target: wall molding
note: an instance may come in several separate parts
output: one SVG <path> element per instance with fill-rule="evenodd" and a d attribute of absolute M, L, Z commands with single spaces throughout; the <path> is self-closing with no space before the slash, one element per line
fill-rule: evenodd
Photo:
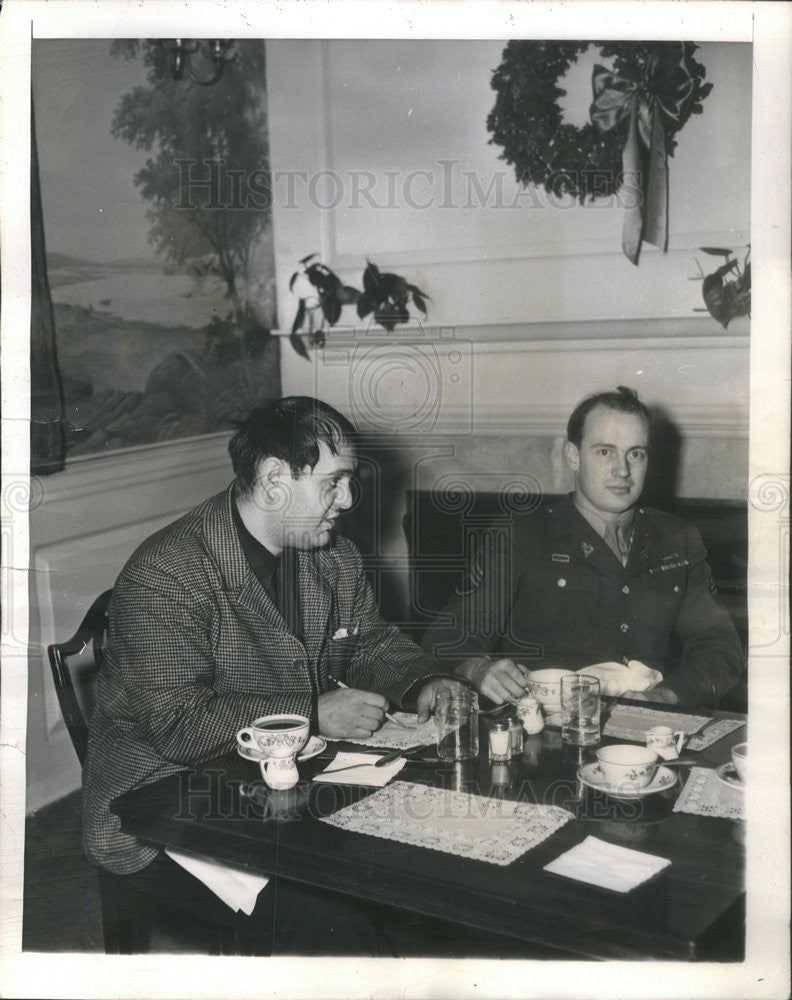
<path fill-rule="evenodd" d="M 502 404 L 477 405 L 472 416 L 468 409 L 448 406 L 438 407 L 436 419 L 427 418 L 421 438 L 427 434 L 471 437 L 471 435 L 537 437 L 565 437 L 570 407 L 544 404 Z M 681 428 L 687 440 L 703 439 L 749 440 L 749 421 L 726 406 L 676 407 L 671 416 L 672 422 Z M 382 434 L 381 426 L 361 420 L 359 429 L 368 433 Z M 398 437 L 407 442 L 413 429 Z"/>
<path fill-rule="evenodd" d="M 513 349 L 514 345 L 530 344 L 532 350 L 557 351 L 574 351 L 582 347 L 591 348 L 594 341 L 598 350 L 627 350 L 646 349 L 677 350 L 680 346 L 718 349 L 750 346 L 749 321 L 744 317 L 733 322 L 731 331 L 724 331 L 714 319 L 705 316 L 644 319 L 639 317 L 577 321 L 489 324 L 421 324 L 398 327 L 391 333 L 374 326 L 338 326 L 327 331 L 324 351 L 346 350 L 360 345 L 385 347 L 399 344 L 451 342 L 455 339 L 469 341 L 477 346 L 500 344 L 507 345 L 502 349 Z M 271 330 L 272 336 L 289 337 L 291 329 Z"/>
<path fill-rule="evenodd" d="M 69 458 L 63 471 L 52 476 L 37 478 L 38 487 L 48 503 L 66 502 L 70 504 L 98 493 L 148 485 L 165 480 L 185 477 L 223 466 L 230 468 L 226 447 L 231 431 L 116 450 L 102 454 Z"/>
<path fill-rule="evenodd" d="M 621 261 L 624 255 L 620 248 L 604 250 L 602 236 L 578 239 L 571 254 L 568 239 L 544 240 L 532 240 L 523 244 L 487 242 L 486 262 L 496 261 L 569 259 L 594 256 Z M 438 269 L 472 263 L 477 264 L 482 262 L 482 250 L 480 245 L 459 245 L 426 249 L 416 248 L 403 251 L 377 250 L 376 261 L 381 270 L 387 268 L 401 271 L 430 266 Z M 642 250 L 642 259 L 649 259 L 653 256 L 671 257 L 684 254 L 692 267 L 692 255 L 703 246 L 735 246 L 739 257 L 751 240 L 747 232 L 736 233 L 730 230 L 678 234 L 665 253 L 650 246 Z M 336 271 L 362 271 L 364 256 L 338 251 L 335 246 L 335 226 L 331 211 L 321 216 L 324 224 L 322 239 L 327 242 L 328 250 L 324 260 Z"/>

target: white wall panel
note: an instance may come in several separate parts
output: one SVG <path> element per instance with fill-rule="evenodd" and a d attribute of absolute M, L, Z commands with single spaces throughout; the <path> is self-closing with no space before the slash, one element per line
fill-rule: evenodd
<path fill-rule="evenodd" d="M 118 572 L 140 541 L 225 486 L 233 476 L 226 451 L 228 434 L 122 450 L 107 455 L 71 460 L 62 473 L 33 480 L 34 505 L 30 516 L 30 626 L 28 671 L 27 812 L 71 792 L 80 782 L 79 766 L 60 715 L 46 652 L 47 644 L 71 637 L 94 598 L 113 585 Z"/>

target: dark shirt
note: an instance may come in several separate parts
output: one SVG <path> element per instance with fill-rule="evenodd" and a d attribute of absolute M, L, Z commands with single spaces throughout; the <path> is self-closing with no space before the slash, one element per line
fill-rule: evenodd
<path fill-rule="evenodd" d="M 289 631 L 297 637 L 301 636 L 299 605 L 298 578 L 296 552 L 289 549 L 285 550 L 279 559 L 260 543 L 245 526 L 234 499 L 231 505 L 233 522 L 246 558 L 251 570 L 268 594 L 288 625 Z"/>

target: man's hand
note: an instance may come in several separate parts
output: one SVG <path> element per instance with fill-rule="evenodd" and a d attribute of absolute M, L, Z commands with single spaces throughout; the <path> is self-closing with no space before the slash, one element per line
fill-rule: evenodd
<path fill-rule="evenodd" d="M 317 700 L 317 708 L 319 731 L 322 735 L 338 738 L 367 738 L 382 725 L 384 714 L 388 707 L 387 699 L 380 694 L 356 689 L 345 688 L 329 691 L 319 696 Z"/>
<path fill-rule="evenodd" d="M 438 693 L 443 690 L 457 691 L 466 689 L 462 683 L 446 678 L 437 678 L 430 681 L 422 687 L 417 699 L 417 717 L 418 725 L 426 722 L 435 709 Z"/>
<path fill-rule="evenodd" d="M 636 700 L 673 705 L 679 705 L 679 698 L 670 690 L 658 686 L 641 692 L 635 691 L 624 691 L 622 697 Z"/>
<path fill-rule="evenodd" d="M 457 667 L 455 672 L 469 680 L 479 692 L 497 704 L 517 699 L 525 695 L 528 670 L 508 658 L 493 660 L 481 657 L 467 659 Z"/>

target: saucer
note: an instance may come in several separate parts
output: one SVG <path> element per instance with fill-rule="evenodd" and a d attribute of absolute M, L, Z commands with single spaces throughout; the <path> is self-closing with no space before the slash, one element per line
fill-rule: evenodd
<path fill-rule="evenodd" d="M 317 755 L 326 749 L 327 743 L 323 737 L 317 736 L 311 736 L 303 749 L 298 755 L 297 760 L 302 761 L 307 760 Z M 247 760 L 258 762 L 265 759 L 266 755 L 256 748 L 248 747 L 237 744 L 237 753 L 242 757 Z"/>
<path fill-rule="evenodd" d="M 589 788 L 602 791 L 614 798 L 623 799 L 638 799 L 668 789 L 676 783 L 677 777 L 673 770 L 661 765 L 650 783 L 642 788 L 631 788 L 627 786 L 617 786 L 609 784 L 605 779 L 599 764 L 595 761 L 581 766 L 578 770 L 577 775 L 580 781 Z"/>
<path fill-rule="evenodd" d="M 726 762 L 715 769 L 716 776 L 724 783 L 731 787 L 735 788 L 741 791 L 745 789 L 745 784 L 739 776 L 732 762 Z"/>

